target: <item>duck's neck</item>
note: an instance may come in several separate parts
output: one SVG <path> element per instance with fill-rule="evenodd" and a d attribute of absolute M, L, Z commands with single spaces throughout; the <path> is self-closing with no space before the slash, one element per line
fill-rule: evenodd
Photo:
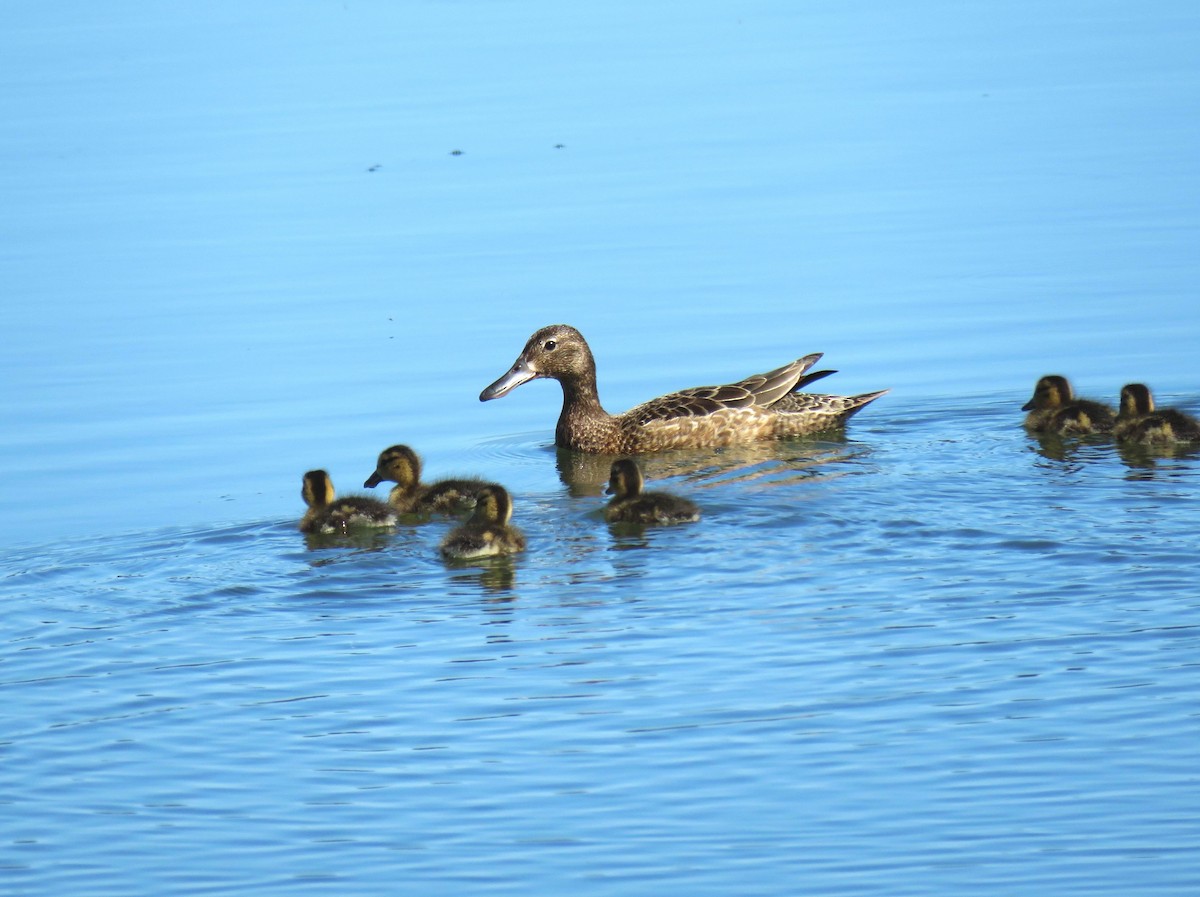
<path fill-rule="evenodd" d="M 614 420 L 603 408 L 599 400 L 594 373 L 590 376 L 566 378 L 559 380 L 563 390 L 563 404 L 556 430 L 556 442 L 558 446 L 587 451 L 602 451 L 604 437 L 616 427 Z"/>
<path fill-rule="evenodd" d="M 409 512 L 415 504 L 422 491 L 418 483 L 414 482 L 410 484 L 399 483 L 390 490 L 388 502 L 392 507 L 402 512 Z"/>

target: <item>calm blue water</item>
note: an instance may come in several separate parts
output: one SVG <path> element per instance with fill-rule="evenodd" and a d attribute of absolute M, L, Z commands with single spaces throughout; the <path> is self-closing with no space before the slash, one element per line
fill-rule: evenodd
<path fill-rule="evenodd" d="M 1162 402 L 1199 412 L 1200 243 L 1200 12 L 1191 5 L 875 3 L 614 4 L 350 3 L 149 8 L 136 3 L 17 5 L 0 35 L 0 254 L 7 340 L 0 356 L 0 506 L 10 530 L 0 554 L 0 873 L 11 894 L 621 894 L 1189 894 L 1200 888 L 1199 454 L 1145 457 L 1099 442 L 1037 443 L 1020 430 L 1021 406 L 1041 373 L 1065 372 L 1086 395 L 1113 398 L 1126 381 L 1148 381 Z M 532 329 L 558 320 L 578 325 L 599 357 L 602 400 L 614 411 L 675 388 L 731 380 L 822 350 L 831 391 L 893 390 L 855 419 L 844 438 L 665 456 L 646 465 L 649 476 L 703 505 L 699 525 L 630 534 L 600 522 L 599 472 L 551 448 L 558 388 L 539 382 L 482 406 L 477 393 L 508 367 Z M 511 562 L 449 568 L 436 557 L 441 522 L 347 543 L 307 543 L 296 529 L 302 471 L 324 465 L 344 491 L 359 486 L 381 448 L 400 440 L 424 453 L 429 477 L 478 472 L 508 485 L 531 550 Z"/>

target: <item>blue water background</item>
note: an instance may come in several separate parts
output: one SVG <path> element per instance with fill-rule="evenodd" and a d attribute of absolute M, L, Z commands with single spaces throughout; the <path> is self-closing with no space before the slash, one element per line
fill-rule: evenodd
<path fill-rule="evenodd" d="M 0 693 L 0 873 L 12 894 L 269 893 L 1194 894 L 1200 886 L 1197 457 L 1140 457 L 1101 441 L 1042 445 L 1020 431 L 1020 408 L 1041 373 L 1064 372 L 1087 394 L 1111 399 L 1128 380 L 1149 382 L 1162 402 L 1200 411 L 1200 53 L 1200 9 L 1189 3 L 613 3 L 587 8 L 539 2 L 99 4 L 11 4 L 0 37 L 0 256 L 6 333 L 0 367 L 4 622 Z M 892 389 L 837 439 L 674 461 L 651 472 L 705 507 L 699 526 L 634 535 L 609 532 L 549 448 L 560 392 L 540 382 L 484 406 L 477 399 L 538 325 L 574 323 L 598 355 L 602 401 L 614 412 L 674 388 L 733 380 L 817 350 L 838 374 L 821 385 L 843 393 Z M 309 546 L 296 531 L 301 472 L 326 466 L 341 489 L 358 487 L 382 447 L 400 440 L 423 452 L 429 476 L 479 472 L 509 486 L 531 550 L 512 564 L 449 569 L 436 558 L 437 523 L 350 545 Z"/>

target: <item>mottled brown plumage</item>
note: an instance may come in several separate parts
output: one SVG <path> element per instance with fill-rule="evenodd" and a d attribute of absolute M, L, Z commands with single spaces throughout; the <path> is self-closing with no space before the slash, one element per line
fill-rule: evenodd
<path fill-rule="evenodd" d="M 1200 441 L 1200 420 L 1174 409 L 1157 409 L 1152 394 L 1146 385 L 1134 383 L 1123 386 L 1120 395 L 1120 406 L 1113 432 L 1116 438 L 1125 442 L 1146 445 L 1165 445 Z"/>
<path fill-rule="evenodd" d="M 1111 432 L 1115 423 L 1115 417 L 1111 408 L 1099 402 L 1076 398 L 1068 379 L 1059 375 L 1047 375 L 1038 380 L 1032 397 L 1021 409 L 1028 412 L 1024 422 L 1025 428 L 1034 433 L 1045 435 L 1079 435 Z"/>
<path fill-rule="evenodd" d="M 475 508 L 477 493 L 490 484 L 478 478 L 446 479 L 423 485 L 420 480 L 422 464 L 418 455 L 407 445 L 393 445 L 379 454 L 375 471 L 364 482 L 365 488 L 372 488 L 385 481 L 397 483 L 389 492 L 388 502 L 398 513 L 411 513 L 430 512 L 456 514 Z"/>
<path fill-rule="evenodd" d="M 328 473 L 322 469 L 305 472 L 301 494 L 308 508 L 299 525 L 301 531 L 307 533 L 346 533 L 352 528 L 379 527 L 393 526 L 397 521 L 393 508 L 368 496 L 348 496 L 338 499 Z"/>
<path fill-rule="evenodd" d="M 526 381 L 539 378 L 557 379 L 563 390 L 563 404 L 556 430 L 556 445 L 585 452 L 611 454 L 632 454 L 676 448 L 731 445 L 764 439 L 807 435 L 843 425 L 847 419 L 887 390 L 849 397 L 807 394 L 794 391 L 832 372 L 822 371 L 805 376 L 806 371 L 822 356 L 817 352 L 777 369 L 733 384 L 693 388 L 656 398 L 614 417 L 604 410 L 598 398 L 595 361 L 583 336 L 573 327 L 559 324 L 535 332 L 510 370 L 480 394 L 481 402 L 501 397 Z"/>

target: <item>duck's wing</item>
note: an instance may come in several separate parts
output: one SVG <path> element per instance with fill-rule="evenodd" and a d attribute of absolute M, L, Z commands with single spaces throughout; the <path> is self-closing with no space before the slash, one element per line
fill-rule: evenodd
<path fill-rule="evenodd" d="M 829 376 L 837 373 L 837 370 L 820 370 L 822 371 L 809 372 L 804 374 L 792 389 L 793 393 L 801 390 L 812 383 Z"/>
<path fill-rule="evenodd" d="M 815 353 L 795 360 L 789 364 L 766 373 L 755 375 L 733 384 L 692 388 L 662 396 L 635 407 L 621 416 L 640 424 L 684 417 L 705 417 L 720 411 L 758 406 L 765 408 L 772 405 L 799 385 L 807 370 L 821 357 L 821 353 Z M 820 372 L 808 380 L 817 379 L 831 372 Z"/>
<path fill-rule="evenodd" d="M 849 396 L 794 392 L 786 396 L 775 405 L 772 409 L 784 413 L 796 413 L 815 416 L 827 416 L 832 420 L 843 421 L 871 402 L 888 392 L 888 389 L 874 392 Z"/>

